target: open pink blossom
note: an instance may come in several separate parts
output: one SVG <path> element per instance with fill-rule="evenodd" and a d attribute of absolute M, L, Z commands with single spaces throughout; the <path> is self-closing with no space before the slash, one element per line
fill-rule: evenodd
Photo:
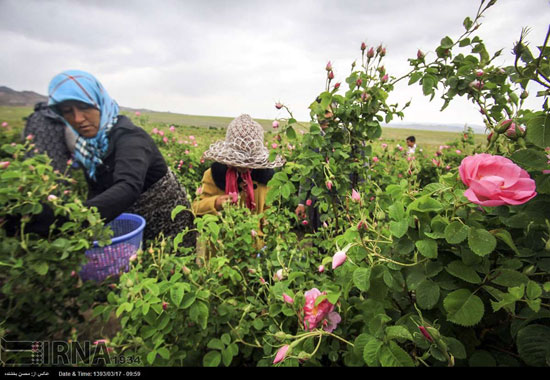
<path fill-rule="evenodd" d="M 372 160 L 374 161 L 372 162 L 378 162 L 379 160 L 377 156 L 374 156 Z"/>
<path fill-rule="evenodd" d="M 316 299 L 321 295 L 326 295 L 326 292 L 320 292 L 317 288 L 313 288 L 305 293 L 305 304 L 303 309 L 304 313 L 304 326 L 305 330 L 310 331 L 316 328 L 319 324 L 324 319 L 333 311 L 334 305 L 330 303 L 327 298 L 323 300 L 316 306 Z"/>
<path fill-rule="evenodd" d="M 290 347 L 289 345 L 284 345 L 278 350 L 275 358 L 273 362 L 273 364 L 279 363 L 280 362 L 284 360 Z"/>
<path fill-rule="evenodd" d="M 274 150 L 275 149 L 279 146 L 275 143 L 272 143 L 271 146 Z"/>
<path fill-rule="evenodd" d="M 1 126 L 3 127 L 7 127 L 8 125 L 8 123 L 4 121 L 5 122 L 2 122 Z"/>
<path fill-rule="evenodd" d="M 312 204 L 312 200 L 311 199 L 307 199 L 306 202 L 306 206 L 311 206 Z"/>
<path fill-rule="evenodd" d="M 153 134 L 157 134 L 159 132 L 158 128 L 154 127 L 156 128 L 153 128 L 152 132 Z"/>
<path fill-rule="evenodd" d="M 175 130 L 175 128 L 173 125 L 169 127 L 169 130 L 172 132 L 176 131 Z"/>
<path fill-rule="evenodd" d="M 279 123 L 276 119 L 275 121 L 273 121 L 272 126 L 273 128 L 277 128 L 279 127 Z"/>
<path fill-rule="evenodd" d="M 9 161 L 3 161 L 1 162 L 0 163 L 0 169 L 5 169 L 9 167 L 10 163 Z"/>
<path fill-rule="evenodd" d="M 136 111 L 135 114 L 135 115 L 139 117 L 141 115 L 140 111 Z"/>
<path fill-rule="evenodd" d="M 536 196 L 535 187 L 535 182 L 530 177 L 528 173 L 509 159 L 504 157 L 484 153 L 466 157 L 463 159 L 459 168 L 460 176 L 463 182 L 469 188 L 463 193 L 472 203 L 490 207 L 504 205 L 517 205 L 525 203 Z"/>
<path fill-rule="evenodd" d="M 327 331 L 328 332 L 333 332 L 334 330 L 341 321 L 341 317 L 338 312 L 331 311 L 333 312 L 328 313 L 327 317 L 323 322 L 324 325 L 323 330 Z"/>

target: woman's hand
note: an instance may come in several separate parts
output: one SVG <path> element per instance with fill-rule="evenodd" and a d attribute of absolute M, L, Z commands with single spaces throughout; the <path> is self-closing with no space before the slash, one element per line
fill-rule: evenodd
<path fill-rule="evenodd" d="M 227 194 L 226 195 L 222 195 L 218 196 L 215 202 L 215 208 L 218 212 L 219 211 L 223 208 L 223 204 L 227 202 L 232 200 L 232 196 Z"/>

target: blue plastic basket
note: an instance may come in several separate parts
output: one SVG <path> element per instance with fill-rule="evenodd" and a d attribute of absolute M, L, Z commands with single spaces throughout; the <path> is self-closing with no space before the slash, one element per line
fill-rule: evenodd
<path fill-rule="evenodd" d="M 83 281 L 92 280 L 98 282 L 102 281 L 109 276 L 117 276 L 122 272 L 127 272 L 129 268 L 129 258 L 141 248 L 143 233 L 146 223 L 144 218 L 135 214 L 123 213 L 108 224 L 114 232 L 111 245 L 99 247 L 98 242 L 94 241 L 93 247 L 85 252 L 85 254 L 89 260 L 82 268 L 79 274 Z"/>

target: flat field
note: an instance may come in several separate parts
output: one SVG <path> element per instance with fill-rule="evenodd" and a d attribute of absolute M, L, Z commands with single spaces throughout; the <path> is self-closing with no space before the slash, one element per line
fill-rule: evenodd
<path fill-rule="evenodd" d="M 223 138 L 225 133 L 225 128 L 233 118 L 229 117 L 191 115 L 163 112 L 142 111 L 139 117 L 132 113 L 124 111 L 122 113 L 130 117 L 138 124 L 150 132 L 153 127 L 166 128 L 171 125 L 176 125 L 178 134 L 183 136 L 192 135 L 201 138 L 202 142 L 208 144 L 210 139 L 215 140 Z M 383 129 L 382 142 L 405 145 L 406 137 L 412 135 L 416 137 L 418 146 L 425 147 L 430 150 L 435 150 L 439 146 L 459 138 L 460 134 L 456 132 L 439 131 L 388 127 Z M 23 118 L 32 113 L 32 107 L 14 107 L 0 106 L 0 123 L 7 122 L 11 133 L 22 130 L 25 122 Z M 272 134 L 272 120 L 264 119 L 254 119 L 261 124 L 268 133 L 266 139 Z M 476 145 L 486 140 L 484 134 L 475 134 Z M 304 130 L 309 123 L 303 121 Z"/>

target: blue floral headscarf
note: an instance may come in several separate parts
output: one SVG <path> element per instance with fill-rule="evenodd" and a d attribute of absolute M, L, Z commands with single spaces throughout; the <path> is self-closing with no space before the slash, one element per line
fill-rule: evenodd
<path fill-rule="evenodd" d="M 98 80 L 92 75 L 86 72 L 77 70 L 67 70 L 55 76 L 49 84 L 48 93 L 49 98 L 48 105 L 53 106 L 69 100 L 74 100 L 86 103 L 95 107 L 100 111 L 100 124 L 98 132 L 96 136 L 92 138 L 85 138 L 79 135 L 77 131 L 65 120 L 66 125 L 72 128 L 75 133 L 78 137 L 76 142 L 75 151 L 75 158 L 83 165 L 87 172 L 89 177 L 95 180 L 96 167 L 101 164 L 109 145 L 109 132 L 116 123 L 119 111 L 117 103 L 109 96 L 107 92 Z"/>

